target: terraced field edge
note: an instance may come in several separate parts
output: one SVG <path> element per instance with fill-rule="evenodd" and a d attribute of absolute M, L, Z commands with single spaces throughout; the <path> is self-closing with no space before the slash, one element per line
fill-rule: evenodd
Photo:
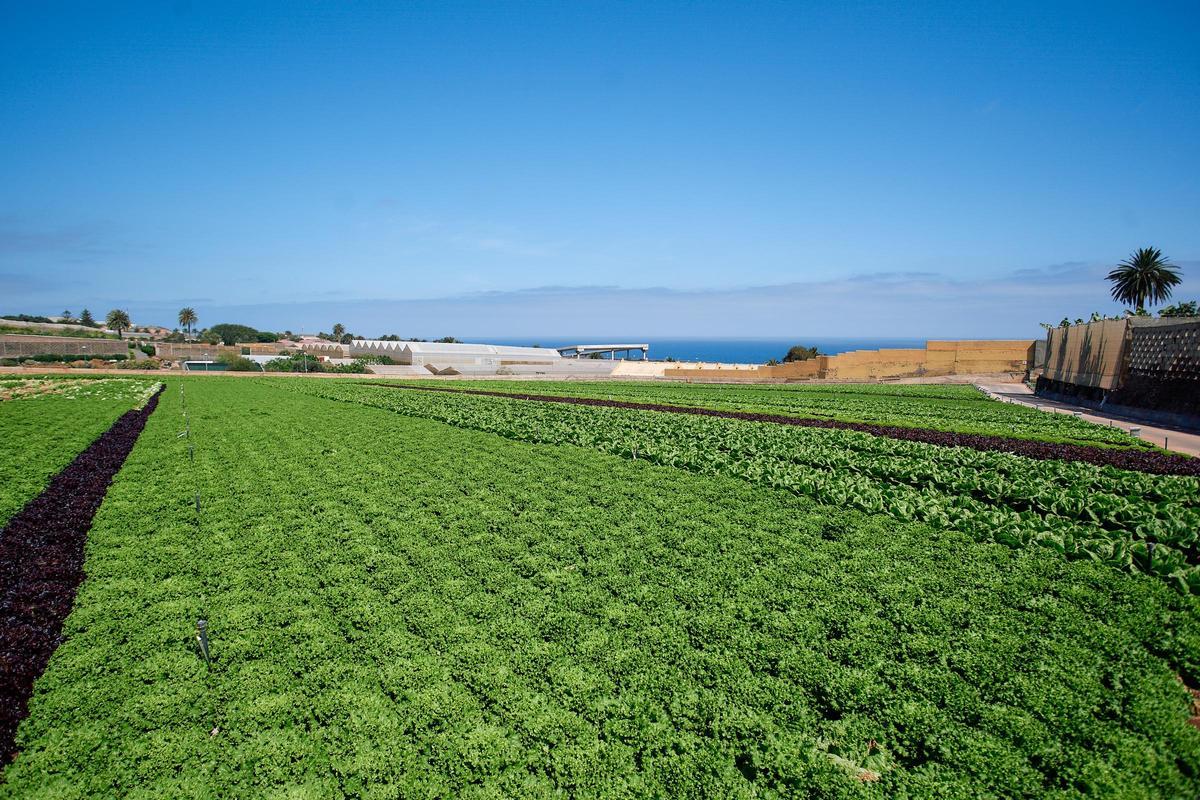
<path fill-rule="evenodd" d="M 62 638 L 61 631 L 83 577 L 84 547 L 94 516 L 106 494 L 111 481 L 123 465 L 158 402 L 162 387 L 141 408 L 128 411 L 52 479 L 48 487 L 11 518 L 0 534 L 0 769 L 15 759 L 15 734 L 20 721 L 25 717 L 34 682 L 41 675 Z"/>
<path fill-rule="evenodd" d="M 990 435 L 958 433 L 921 428 L 915 428 L 705 408 L 554 395 L 543 395 L 489 390 L 372 382 L 370 384 L 390 388 L 479 395 L 540 402 L 549 402 L 718 417 L 795 426 L 851 430 L 894 439 L 951 447 L 963 447 L 980 451 L 1005 452 L 1033 459 L 1075 461 L 1152 474 L 1200 477 L 1200 459 L 1163 452 L 1129 450 L 1074 444 L 1044 442 Z"/>

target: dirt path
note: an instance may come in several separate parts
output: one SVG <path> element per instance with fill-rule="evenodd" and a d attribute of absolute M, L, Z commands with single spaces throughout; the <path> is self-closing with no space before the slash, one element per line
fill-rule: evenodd
<path fill-rule="evenodd" d="M 1145 441 L 1168 450 L 1200 458 L 1200 435 L 1146 423 L 1119 415 L 1112 415 L 1085 407 L 1038 397 L 1024 384 L 1004 384 L 978 383 L 976 387 L 998 400 L 1018 403 L 1050 413 L 1077 413 L 1081 418 L 1100 425 L 1118 427 L 1129 432 L 1131 428 L 1139 429 L 1138 436 Z"/>

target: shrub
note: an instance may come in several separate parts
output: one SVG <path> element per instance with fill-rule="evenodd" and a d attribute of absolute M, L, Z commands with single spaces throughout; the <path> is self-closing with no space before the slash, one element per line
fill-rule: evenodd
<path fill-rule="evenodd" d="M 86 331 L 68 327 L 56 328 L 33 328 L 0 324 L 0 333 L 9 334 L 49 336 L 64 336 L 73 338 L 96 339 L 117 339 L 116 334 L 107 334 L 94 330 Z"/>
<path fill-rule="evenodd" d="M 229 371 L 258 371 L 258 365 L 253 361 L 236 354 L 227 353 L 223 353 L 218 356 L 217 361 L 221 363 L 226 364 Z"/>
<path fill-rule="evenodd" d="M 1189 317 L 1200 316 L 1200 312 L 1197 301 L 1182 302 L 1164 307 L 1159 313 L 1160 317 Z"/>
<path fill-rule="evenodd" d="M 314 373 L 326 371 L 322 363 L 317 359 L 311 356 L 306 357 L 302 354 L 288 354 L 272 360 L 265 365 L 265 370 L 275 372 L 305 372 Z"/>
<path fill-rule="evenodd" d="M 140 362 L 130 359 L 116 363 L 118 369 L 153 369 L 157 368 L 157 359 L 152 359 Z M 151 361 L 155 362 L 155 366 L 151 366 Z"/>
<path fill-rule="evenodd" d="M 233 345 L 244 342 L 259 342 L 260 332 L 249 326 L 238 324 L 222 323 L 211 327 L 205 333 L 217 336 L 225 345 Z M 267 341 L 274 341 L 273 334 L 266 334 L 272 337 Z"/>
<path fill-rule="evenodd" d="M 0 316 L 0 319 L 5 319 L 17 321 L 36 323 L 54 323 L 55 321 L 47 317 L 35 315 L 18 314 L 16 315 L 8 315 Z"/>
<path fill-rule="evenodd" d="M 817 347 L 806 347 L 799 345 L 791 347 L 783 359 L 784 363 L 809 360 L 821 355 Z"/>
<path fill-rule="evenodd" d="M 361 360 L 356 360 L 348 364 L 341 364 L 327 367 L 324 371 L 332 373 L 344 373 L 361 374 L 369 372 L 367 365 Z"/>
<path fill-rule="evenodd" d="M 360 374 L 369 372 L 364 359 L 358 359 L 351 363 L 347 364 L 332 365 L 327 362 L 323 362 L 311 356 L 306 357 L 302 354 L 290 354 L 271 360 L 265 365 L 264 370 L 272 372 L 342 373 Z"/>

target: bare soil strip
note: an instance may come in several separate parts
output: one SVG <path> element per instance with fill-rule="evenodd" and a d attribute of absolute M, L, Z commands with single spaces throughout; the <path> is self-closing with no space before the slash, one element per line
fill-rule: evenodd
<path fill-rule="evenodd" d="M 479 395 L 540 402 L 549 402 L 697 415 L 807 427 L 853 430 L 887 438 L 945 446 L 963 447 L 983 451 L 999 451 L 1040 460 L 1077 461 L 1154 474 L 1193 476 L 1200 477 L 1200 459 L 1164 452 L 1110 448 L 1073 444 L 1062 444 L 990 435 L 957 433 L 921 428 L 912 428 L 746 412 L 578 397 L 517 393 L 488 390 L 372 383 L 390 388 Z"/>
<path fill-rule="evenodd" d="M 94 516 L 106 494 L 111 481 L 128 456 L 158 402 L 159 391 L 142 408 L 129 411 L 51 480 L 47 488 L 10 519 L 0 535 L 0 768 L 11 762 L 16 755 L 14 741 L 18 723 L 25 717 L 34 682 L 41 675 L 54 651 L 62 641 L 61 630 L 84 575 L 84 544 Z"/>

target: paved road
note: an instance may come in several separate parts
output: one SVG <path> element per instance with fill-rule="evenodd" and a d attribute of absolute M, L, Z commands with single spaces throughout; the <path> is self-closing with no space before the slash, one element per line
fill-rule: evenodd
<path fill-rule="evenodd" d="M 1081 418 L 1102 425 L 1112 425 L 1128 431 L 1132 428 L 1140 428 L 1139 438 L 1172 451 L 1200 457 L 1200 435 L 1180 431 L 1140 422 L 1075 405 L 1037 397 L 1028 386 L 1022 383 L 978 383 L 978 388 L 1002 401 L 1021 403 L 1033 407 L 1039 406 L 1045 413 L 1068 413 L 1081 412 Z"/>

